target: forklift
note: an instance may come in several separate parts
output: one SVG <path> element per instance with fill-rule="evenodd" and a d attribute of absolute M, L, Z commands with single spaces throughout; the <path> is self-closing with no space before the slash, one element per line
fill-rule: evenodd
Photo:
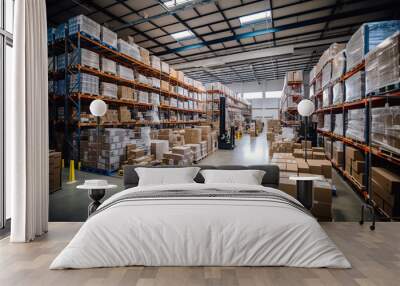
<path fill-rule="evenodd" d="M 226 117 L 227 113 L 226 104 L 226 98 L 224 97 L 220 97 L 219 111 L 220 121 L 220 129 L 219 127 L 220 134 L 218 138 L 218 148 L 224 150 L 233 150 L 235 147 L 235 128 L 236 127 L 232 126 L 227 130 L 226 125 Z"/>

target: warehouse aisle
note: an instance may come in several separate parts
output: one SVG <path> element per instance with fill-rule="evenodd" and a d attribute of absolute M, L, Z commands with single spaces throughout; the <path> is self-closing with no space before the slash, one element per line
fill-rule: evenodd
<path fill-rule="evenodd" d="M 76 171 L 77 182 L 71 184 L 67 184 L 68 169 L 63 170 L 63 189 L 50 195 L 50 206 L 49 215 L 50 221 L 84 221 L 87 217 L 87 207 L 90 202 L 86 191 L 77 190 L 76 186 L 84 182 L 85 179 L 107 179 L 110 183 L 118 185 L 118 189 L 107 191 L 106 198 L 124 189 L 121 177 L 110 177 L 89 173 Z M 265 133 L 261 133 L 258 137 L 253 138 L 248 135 L 244 135 L 241 139 L 237 141 L 237 147 L 233 150 L 218 150 L 200 162 L 201 165 L 222 165 L 239 164 L 244 165 L 261 164 L 265 164 L 269 163 L 268 153 L 269 149 Z M 358 221 L 360 216 L 361 201 L 346 182 L 333 170 L 333 182 L 337 190 L 337 197 L 333 197 L 333 216 L 336 221 Z"/>
<path fill-rule="evenodd" d="M 254 138 L 250 137 L 250 135 L 246 134 L 239 140 L 236 143 L 237 147 L 233 150 L 218 150 L 204 159 L 199 163 L 202 165 L 224 165 L 237 164 L 244 165 L 261 164 L 265 164 L 269 162 L 268 153 L 269 148 L 269 144 L 266 140 L 266 133 L 261 133 L 260 135 Z"/>

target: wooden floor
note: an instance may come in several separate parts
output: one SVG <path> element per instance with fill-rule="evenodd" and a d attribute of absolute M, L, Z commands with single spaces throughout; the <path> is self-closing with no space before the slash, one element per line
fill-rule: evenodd
<path fill-rule="evenodd" d="M 279 267 L 134 267 L 80 270 L 48 270 L 49 264 L 79 229 L 82 223 L 50 223 L 49 233 L 43 237 L 29 244 L 10 244 L 7 237 L 0 241 L 0 286 L 7 286 L 27 285 L 31 286 L 40 285 L 70 286 L 81 285 L 128 285 L 147 286 L 164 285 L 168 286 L 195 285 L 257 286 L 266 285 L 394 285 L 400 285 L 400 223 L 378 223 L 376 231 L 370 231 L 368 225 L 360 226 L 356 223 L 348 222 L 322 223 L 323 227 L 332 239 L 344 253 L 352 264 L 353 268 L 348 270 L 330 269 L 310 269 Z"/>

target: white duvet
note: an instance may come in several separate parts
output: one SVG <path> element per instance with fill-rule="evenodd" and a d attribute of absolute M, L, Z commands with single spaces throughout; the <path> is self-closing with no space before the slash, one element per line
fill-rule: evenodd
<path fill-rule="evenodd" d="M 188 198 L 180 200 L 175 198 L 167 199 L 163 198 L 135 201 L 126 201 L 116 204 L 89 218 L 69 244 L 51 264 L 50 269 L 108 267 L 135 265 L 154 266 L 278 266 L 350 268 L 350 264 L 327 235 L 314 218 L 291 206 L 257 199 L 211 198 Z M 119 193 L 108 199 L 100 207 L 106 206 L 110 201 L 132 192 L 174 190 L 201 190 L 205 188 L 214 188 L 232 190 L 264 190 L 282 195 L 294 201 L 296 200 L 278 190 L 259 186 L 223 184 L 185 184 L 131 188 Z"/>

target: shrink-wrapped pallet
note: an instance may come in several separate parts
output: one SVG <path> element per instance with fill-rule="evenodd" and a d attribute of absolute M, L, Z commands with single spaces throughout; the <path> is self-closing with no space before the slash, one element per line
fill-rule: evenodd
<path fill-rule="evenodd" d="M 118 86 L 117 94 L 119 99 L 134 100 L 133 93 L 133 89 L 131 87 L 123 86 Z"/>
<path fill-rule="evenodd" d="M 125 65 L 118 64 L 117 67 L 117 75 L 122 78 L 128 80 L 134 80 L 134 74 L 133 70 L 124 66 Z"/>
<path fill-rule="evenodd" d="M 343 136 L 343 115 L 342 113 L 338 113 L 333 115 L 334 121 L 334 128 L 333 133 L 337 134 L 338 135 Z"/>
<path fill-rule="evenodd" d="M 100 85 L 100 95 L 105 96 L 107 96 L 113 98 L 117 98 L 118 87 L 116 84 L 105 82 L 101 82 Z"/>
<path fill-rule="evenodd" d="M 400 106 L 384 106 L 386 107 L 371 108 L 372 118 L 371 138 L 373 144 L 381 147 L 384 149 L 400 154 Z"/>
<path fill-rule="evenodd" d="M 94 69 L 99 70 L 99 54 L 83 48 L 77 49 L 77 48 L 73 50 L 69 60 L 71 65 L 76 65 L 80 64 L 82 66 L 94 68 Z"/>
<path fill-rule="evenodd" d="M 160 58 L 156 57 L 158 56 L 151 55 L 150 58 L 150 62 L 152 67 L 158 70 L 161 70 L 161 63 Z"/>
<path fill-rule="evenodd" d="M 100 25 L 91 19 L 83 15 L 78 15 L 68 20 L 69 31 L 69 35 L 72 35 L 81 32 L 95 39 L 100 40 L 100 35 L 101 31 Z"/>
<path fill-rule="evenodd" d="M 139 46 L 139 50 L 142 61 L 144 63 L 147 65 L 150 65 L 150 54 L 148 50 L 144 48 L 140 47 Z"/>
<path fill-rule="evenodd" d="M 325 64 L 322 70 L 322 87 L 324 88 L 330 83 L 331 79 L 332 68 L 332 64 L 333 63 L 329 62 Z"/>
<path fill-rule="evenodd" d="M 365 92 L 365 75 L 364 71 L 359 71 L 347 79 L 345 80 L 346 96 L 346 102 L 350 102 L 364 98 Z"/>
<path fill-rule="evenodd" d="M 363 109 L 351 109 L 353 110 L 348 110 L 347 125 L 346 136 L 347 137 L 360 141 L 364 142 L 365 140 L 364 134 L 365 130 L 364 131 L 365 123 L 365 110 Z"/>
<path fill-rule="evenodd" d="M 346 69 L 346 51 L 344 50 L 342 50 L 336 54 L 333 58 L 332 63 L 332 73 L 331 80 L 334 81 L 338 79 L 345 73 Z"/>
<path fill-rule="evenodd" d="M 367 53 L 373 49 L 385 39 L 390 36 L 394 33 L 400 30 L 400 20 L 395 20 L 391 21 L 387 21 L 366 23 L 361 26 L 352 36 L 348 42 L 346 46 L 347 60 L 347 72 L 353 68 L 360 63 L 361 63 Z"/>
<path fill-rule="evenodd" d="M 117 33 L 114 32 L 103 26 L 101 26 L 101 41 L 105 44 L 115 49 L 117 49 L 117 42 L 118 40 Z"/>
<path fill-rule="evenodd" d="M 96 76 L 84 73 L 78 73 L 76 74 L 72 74 L 70 78 L 70 92 L 78 92 L 96 95 L 100 94 L 99 93 L 99 78 Z"/>
<path fill-rule="evenodd" d="M 368 94 L 377 90 L 380 88 L 385 87 L 392 84 L 396 84 L 400 82 L 400 32 L 398 32 L 385 40 L 366 55 L 365 64 L 366 92 Z"/>
<path fill-rule="evenodd" d="M 105 57 L 101 57 L 101 71 L 107 73 L 115 75 L 117 72 L 117 64 L 116 62 Z"/>
<path fill-rule="evenodd" d="M 65 38 L 66 31 L 67 27 L 67 23 L 63 23 L 59 25 L 58 25 L 55 30 L 54 33 L 54 40 L 61 40 Z"/>
<path fill-rule="evenodd" d="M 343 103 L 344 93 L 344 84 L 341 82 L 337 82 L 337 83 L 333 85 L 332 90 L 332 105 L 337 105 Z"/>
<path fill-rule="evenodd" d="M 119 52 L 137 60 L 141 60 L 139 48 L 136 44 L 130 44 L 125 41 L 122 39 L 118 39 L 117 46 L 118 46 L 118 50 Z"/>
<path fill-rule="evenodd" d="M 330 106 L 330 100 L 331 94 L 330 94 L 331 89 L 328 87 L 327 87 L 323 89 L 322 100 L 322 107 L 326 107 Z"/>
<path fill-rule="evenodd" d="M 149 103 L 149 96 L 148 92 L 142 91 L 138 91 L 138 102 L 143 103 Z"/>
<path fill-rule="evenodd" d="M 323 130 L 327 132 L 331 132 L 331 115 L 329 114 L 324 114 L 324 123 Z"/>

